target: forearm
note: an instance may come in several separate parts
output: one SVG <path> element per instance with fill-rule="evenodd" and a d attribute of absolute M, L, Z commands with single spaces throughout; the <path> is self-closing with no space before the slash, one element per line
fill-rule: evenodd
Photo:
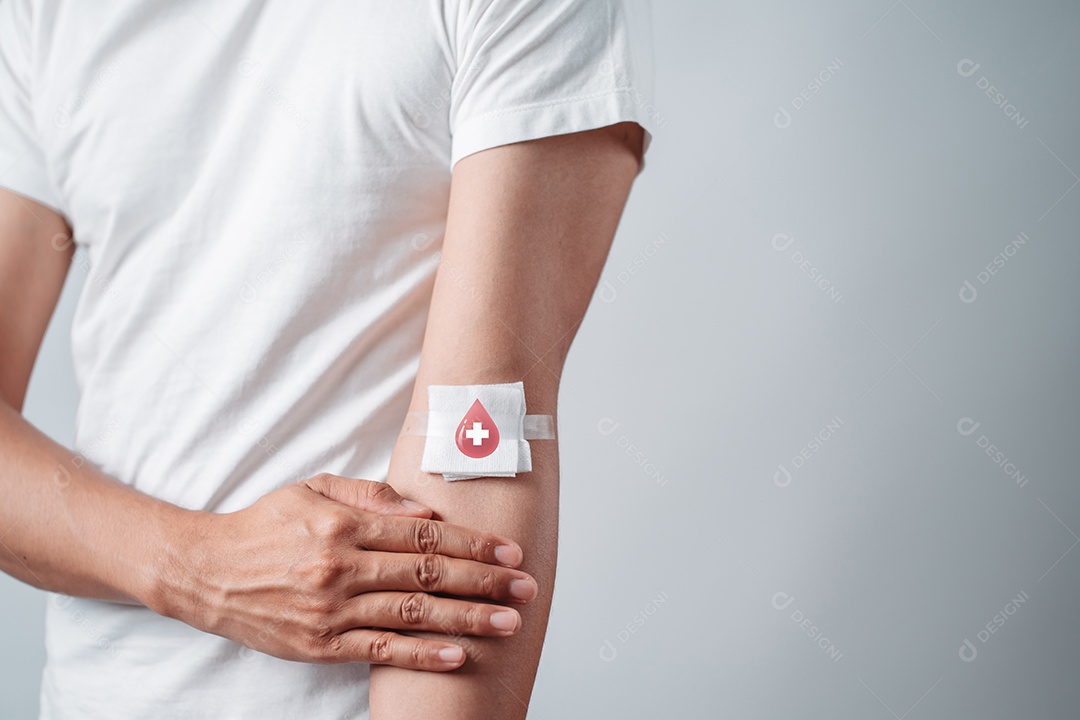
<path fill-rule="evenodd" d="M 525 715 L 545 637 L 556 570 L 559 481 L 557 444 L 553 441 L 532 441 L 533 471 L 513 478 L 486 478 L 448 483 L 440 477 L 419 472 L 424 437 L 403 434 L 396 447 L 389 480 L 396 490 L 435 509 L 439 518 L 514 538 L 523 549 L 524 561 L 520 568 L 536 578 L 539 596 L 527 604 L 517 606 L 522 623 L 517 633 L 509 638 L 451 637 L 468 653 L 465 665 L 447 676 L 384 666 L 372 667 L 372 715 L 379 720 L 430 717 L 437 706 L 439 719 L 516 718 Z M 526 379 L 525 384 L 530 413 L 555 414 L 555 393 L 551 383 L 533 383 Z M 478 379 L 457 378 L 450 374 L 423 378 L 423 384 L 495 383 L 517 380 L 522 376 L 492 372 Z M 426 411 L 424 393 L 416 394 L 412 410 Z"/>
<path fill-rule="evenodd" d="M 0 550 L 0 570 L 38 588 L 78 596 L 132 603 L 145 603 L 152 600 L 160 577 L 164 550 L 170 543 L 169 532 L 186 511 L 143 494 L 95 470 L 85 459 L 54 442 L 32 426 L 10 405 L 0 400 Z"/>
<path fill-rule="evenodd" d="M 70 230 L 59 214 L 27 198 L 0 190 L 0 570 L 39 588 L 80 596 L 128 602 L 146 602 L 153 593 L 163 536 L 170 518 L 184 511 L 139 493 L 95 470 L 87 461 L 54 442 L 30 425 L 20 414 L 33 364 L 74 253 Z"/>

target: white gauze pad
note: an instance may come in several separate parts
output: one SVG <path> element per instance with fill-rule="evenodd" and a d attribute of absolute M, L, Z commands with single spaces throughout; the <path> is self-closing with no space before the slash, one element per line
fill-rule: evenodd
<path fill-rule="evenodd" d="M 425 427 L 416 429 L 416 434 L 427 435 L 420 468 L 424 472 L 442 474 L 447 481 L 489 477 L 514 477 L 517 473 L 532 471 L 531 454 L 528 439 L 554 439 L 552 416 L 526 416 L 523 382 L 502 384 L 453 386 L 434 385 L 428 386 L 428 409 Z"/>

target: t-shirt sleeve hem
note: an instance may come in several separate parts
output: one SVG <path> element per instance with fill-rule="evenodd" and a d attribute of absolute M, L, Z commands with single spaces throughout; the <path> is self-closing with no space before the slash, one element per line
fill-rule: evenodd
<path fill-rule="evenodd" d="M 22 196 L 49 208 L 61 216 L 66 216 L 57 199 L 55 193 L 48 182 L 37 177 L 32 173 L 21 173 L 17 165 L 0 175 L 0 187 L 18 195 Z"/>
<path fill-rule="evenodd" d="M 653 123 L 642 103 L 636 102 L 640 96 L 631 88 L 622 88 L 592 95 L 510 108 L 487 113 L 468 119 L 455 130 L 452 141 L 451 168 L 464 157 L 486 149 L 513 143 L 596 129 L 623 122 L 637 122 L 645 131 L 643 150 L 647 152 L 652 140 Z M 645 166 L 644 154 L 638 171 L 639 175 Z"/>

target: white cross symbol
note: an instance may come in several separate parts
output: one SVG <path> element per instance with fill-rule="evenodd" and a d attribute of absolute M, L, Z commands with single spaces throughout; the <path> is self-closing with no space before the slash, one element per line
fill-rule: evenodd
<path fill-rule="evenodd" d="M 483 440 L 487 439 L 491 433 L 488 430 L 484 429 L 481 422 L 477 421 L 472 424 L 472 428 L 465 431 L 465 437 L 472 440 L 473 446 L 480 446 Z"/>

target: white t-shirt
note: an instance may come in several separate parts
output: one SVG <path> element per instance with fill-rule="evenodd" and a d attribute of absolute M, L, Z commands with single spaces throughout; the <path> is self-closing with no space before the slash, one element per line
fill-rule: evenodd
<path fill-rule="evenodd" d="M 81 394 L 75 447 L 89 463 L 147 493 L 184 507 L 223 512 L 238 510 L 278 487 L 321 471 L 382 481 L 412 391 L 446 217 L 452 165 L 462 157 L 493 146 L 632 121 L 652 130 L 650 45 L 645 0 L 361 0 L 315 3 L 206 0 L 0 0 L 0 185 L 56 209 L 70 221 L 77 244 L 75 264 L 88 273 L 75 318 L 71 344 Z M 43 718 L 289 718 L 367 718 L 367 664 L 310 665 L 273 658 L 139 608 L 50 594 L 47 615 L 47 660 L 41 696 Z"/>

